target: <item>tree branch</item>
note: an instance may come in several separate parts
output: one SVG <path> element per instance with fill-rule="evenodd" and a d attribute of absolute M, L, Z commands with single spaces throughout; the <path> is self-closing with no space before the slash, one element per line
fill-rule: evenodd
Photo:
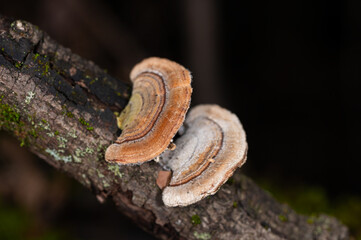
<path fill-rule="evenodd" d="M 12 21 L 0 15 L 0 119 L 1 129 L 11 132 L 27 147 L 54 167 L 67 173 L 85 186 L 93 191 L 101 202 L 107 198 L 112 199 L 121 212 L 135 221 L 141 228 L 162 239 L 320 239 L 348 239 L 348 229 L 333 218 L 323 215 L 316 217 L 308 217 L 297 214 L 286 205 L 278 203 L 267 193 L 254 184 L 251 180 L 237 172 L 231 181 L 223 186 L 217 194 L 190 206 L 182 208 L 166 208 L 161 199 L 161 191 L 155 184 L 157 173 L 161 168 L 156 162 L 149 162 L 139 166 L 121 166 L 108 164 L 104 160 L 104 150 L 117 136 L 116 120 L 113 112 L 123 110 L 130 95 L 131 86 L 112 77 L 91 62 L 83 59 L 57 43 L 35 26 L 23 21 Z"/>

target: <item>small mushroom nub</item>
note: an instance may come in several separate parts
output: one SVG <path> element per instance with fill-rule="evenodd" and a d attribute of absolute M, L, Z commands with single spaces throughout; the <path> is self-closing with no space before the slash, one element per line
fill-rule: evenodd
<path fill-rule="evenodd" d="M 172 142 L 168 145 L 168 149 L 172 151 L 174 151 L 176 148 L 176 144 Z"/>
<path fill-rule="evenodd" d="M 167 185 L 168 187 L 172 174 L 172 172 L 170 171 L 160 171 L 158 172 L 158 176 L 156 182 L 156 183 L 161 190 L 163 190 Z"/>

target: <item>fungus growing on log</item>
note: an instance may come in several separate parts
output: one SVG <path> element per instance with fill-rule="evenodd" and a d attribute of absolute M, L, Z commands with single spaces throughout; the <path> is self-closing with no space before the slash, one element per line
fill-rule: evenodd
<path fill-rule="evenodd" d="M 174 136 L 183 123 L 187 111 L 189 107 L 192 90 L 190 73 L 184 67 L 167 59 L 155 58 L 148 58 L 135 66 L 130 75 L 133 85 L 132 95 L 128 104 L 118 118 L 118 125 L 122 132 L 114 144 L 110 145 L 106 151 L 105 158 L 108 162 L 114 162 L 124 164 L 142 163 L 157 157 L 167 149 L 171 150 L 163 154 L 161 163 L 172 171 L 161 171 L 158 175 L 157 184 L 163 191 L 163 200 L 166 206 L 186 206 L 200 200 L 209 195 L 215 194 L 221 186 L 246 159 L 247 145 L 245 133 L 239 120 L 234 114 L 216 105 L 201 105 L 192 109 L 186 120 L 186 133 L 177 140 L 175 145 L 172 141 Z"/>
<path fill-rule="evenodd" d="M 201 105 L 192 109 L 186 119 L 185 123 L 186 131 L 176 142 L 177 148 L 171 152 L 170 151 L 163 154 L 161 163 L 173 170 L 173 175 L 169 184 L 163 191 L 163 201 L 166 206 L 174 207 L 177 206 L 187 206 L 217 192 L 220 187 L 224 184 L 233 173 L 237 167 L 241 167 L 246 160 L 247 152 L 247 147 L 246 136 L 238 117 L 227 110 L 215 105 Z"/>
<path fill-rule="evenodd" d="M 118 126 L 122 129 L 122 133 L 115 142 L 106 150 L 105 159 L 110 162 L 115 162 L 124 164 L 135 163 L 141 163 L 152 159 L 160 155 L 169 145 L 172 139 L 184 121 L 185 115 L 189 107 L 192 92 L 191 83 L 191 75 L 184 67 L 172 61 L 165 59 L 153 57 L 144 60 L 135 66 L 131 72 L 130 77 L 133 84 L 133 89 L 131 98 L 127 106 L 122 112 L 118 118 Z"/>

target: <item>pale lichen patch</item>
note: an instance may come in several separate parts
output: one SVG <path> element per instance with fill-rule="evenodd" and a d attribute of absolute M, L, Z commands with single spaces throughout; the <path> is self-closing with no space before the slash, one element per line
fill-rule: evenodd
<path fill-rule="evenodd" d="M 92 148 L 86 147 L 85 152 L 88 154 L 93 154 L 94 152 L 94 150 Z"/>
<path fill-rule="evenodd" d="M 81 163 L 82 161 L 79 157 L 75 156 L 73 156 L 75 164 L 76 163 Z"/>
<path fill-rule="evenodd" d="M 85 152 L 78 148 L 75 150 L 75 155 L 78 157 L 84 157 L 85 156 Z"/>
<path fill-rule="evenodd" d="M 58 147 L 61 148 L 66 148 L 66 143 L 69 141 L 67 139 L 61 136 L 58 136 L 57 139 L 59 143 Z"/>
<path fill-rule="evenodd" d="M 44 131 L 45 131 L 47 132 L 45 134 L 49 137 L 53 137 L 59 134 L 56 134 L 57 131 L 55 131 L 55 133 L 51 130 L 50 124 L 44 119 L 43 119 L 37 123 L 35 127 L 38 128 L 39 128 Z"/>
<path fill-rule="evenodd" d="M 74 157 L 74 161 L 77 163 L 81 163 L 82 161 L 82 159 L 81 158 L 85 156 L 85 152 L 82 150 L 78 148 L 75 150 L 75 155 L 72 157 Z"/>
<path fill-rule="evenodd" d="M 51 130 L 50 127 L 49 123 L 47 121 L 43 120 L 44 121 L 41 121 L 38 123 L 39 127 L 40 127 L 44 130 L 50 131 Z"/>
<path fill-rule="evenodd" d="M 194 233 L 194 237 L 197 239 L 203 240 L 207 240 L 211 239 L 211 235 L 208 233 L 198 233 L 196 230 Z"/>
<path fill-rule="evenodd" d="M 17 21 L 12 23 L 11 26 L 12 27 L 16 26 L 17 29 L 23 31 L 25 31 L 25 28 L 23 23 L 19 20 Z"/>
<path fill-rule="evenodd" d="M 55 160 L 60 161 L 64 161 L 65 163 L 72 162 L 72 156 L 70 155 L 66 156 L 62 155 L 60 155 L 58 151 L 54 149 L 50 149 L 48 148 L 44 151 L 46 152 L 54 158 Z"/>
<path fill-rule="evenodd" d="M 105 177 L 104 174 L 102 174 L 97 168 L 96 170 L 99 178 L 104 178 Z"/>
<path fill-rule="evenodd" d="M 28 39 L 34 44 L 38 43 L 40 39 L 42 36 L 42 32 L 35 26 L 25 21 L 21 20 L 17 20 L 15 21 L 10 24 L 11 27 L 9 31 L 11 37 L 18 41 L 22 38 L 26 38 Z"/>
<path fill-rule="evenodd" d="M 55 135 L 53 132 L 49 132 L 45 134 L 47 134 L 47 136 L 52 137 L 56 136 Z"/>
<path fill-rule="evenodd" d="M 77 139 L 76 131 L 77 130 L 73 129 L 69 131 L 67 135 L 75 139 L 76 137 Z"/>
<path fill-rule="evenodd" d="M 85 150 L 83 150 L 79 148 L 75 149 L 74 155 L 75 154 L 73 157 L 74 157 L 74 161 L 78 163 L 82 162 L 82 158 L 86 156 L 87 155 L 93 154 L 94 152 L 94 150 L 92 148 L 88 147 L 87 146 Z"/>
<path fill-rule="evenodd" d="M 116 164 L 112 164 L 110 165 L 110 163 L 108 166 L 108 170 L 112 171 L 114 175 L 120 177 L 118 178 L 122 178 L 123 177 L 123 173 L 120 172 L 120 166 Z"/>
<path fill-rule="evenodd" d="M 35 94 L 34 92 L 30 91 L 29 92 L 28 91 L 25 99 L 25 103 L 27 104 L 30 104 L 31 100 L 34 98 Z"/>
<path fill-rule="evenodd" d="M 102 183 L 103 183 L 103 187 L 106 188 L 110 186 L 110 185 L 107 181 L 103 180 Z"/>
<path fill-rule="evenodd" d="M 82 174 L 82 176 L 84 179 L 86 185 L 90 185 L 91 183 L 86 175 L 87 174 Z"/>

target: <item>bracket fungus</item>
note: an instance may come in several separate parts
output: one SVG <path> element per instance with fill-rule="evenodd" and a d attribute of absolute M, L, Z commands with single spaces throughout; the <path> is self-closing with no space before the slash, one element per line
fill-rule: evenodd
<path fill-rule="evenodd" d="M 246 136 L 238 117 L 227 110 L 215 105 L 200 105 L 192 109 L 186 119 L 185 123 L 186 131 L 176 142 L 177 148 L 173 151 L 165 152 L 162 157 L 162 163 L 173 171 L 173 175 L 168 186 L 164 188 L 162 197 L 165 205 L 170 207 L 181 206 L 186 206 L 196 202 L 206 197 L 206 196 L 215 194 L 218 190 L 228 179 L 233 173 L 237 167 L 241 167 L 246 160 L 247 152 L 247 147 Z"/>
<path fill-rule="evenodd" d="M 118 118 L 118 126 L 122 129 L 122 133 L 114 143 L 107 148 L 105 155 L 106 161 L 125 164 L 136 163 L 141 163 L 152 159 L 160 155 L 169 145 L 172 139 L 182 124 L 189 106 L 192 92 L 190 72 L 180 65 L 167 59 L 153 57 L 144 60 L 135 66 L 130 73 L 130 78 L 133 83 L 132 95 L 128 104 Z"/>
<path fill-rule="evenodd" d="M 144 60 L 133 68 L 130 75 L 133 85 L 132 95 L 128 104 L 118 118 L 118 125 L 122 132 L 116 141 L 106 149 L 105 161 L 126 164 L 142 163 L 158 157 L 163 153 L 160 164 L 173 171 L 160 171 L 158 175 L 157 184 L 163 191 L 163 201 L 165 205 L 170 207 L 179 206 L 187 206 L 217 192 L 237 168 L 242 166 L 247 156 L 247 147 L 246 136 L 242 126 L 236 115 L 216 105 L 201 105 L 192 109 L 185 122 L 185 133 L 176 140 L 176 146 L 172 141 L 174 136 L 182 125 L 189 107 L 192 90 L 191 85 L 191 74 L 182 66 L 170 60 L 152 57 Z M 167 148 L 172 151 L 165 151 Z"/>

